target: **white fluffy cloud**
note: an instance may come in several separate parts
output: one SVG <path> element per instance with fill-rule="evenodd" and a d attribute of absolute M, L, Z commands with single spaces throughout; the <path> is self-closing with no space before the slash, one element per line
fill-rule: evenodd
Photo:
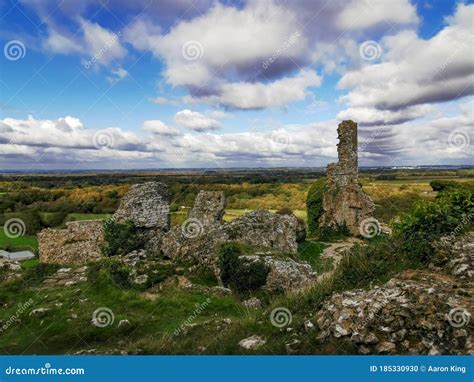
<path fill-rule="evenodd" d="M 175 136 L 180 134 L 179 130 L 173 127 L 167 126 L 166 124 L 159 120 L 148 120 L 144 122 L 143 127 L 144 130 L 152 133 L 158 135 L 171 136 Z"/>
<path fill-rule="evenodd" d="M 384 38 L 382 42 L 383 53 L 380 63 L 370 64 L 346 73 L 339 82 L 339 88 L 351 90 L 341 100 L 348 103 L 350 109 L 342 113 L 345 117 L 352 116 L 362 122 L 372 123 L 376 120 L 386 120 L 390 122 L 402 119 L 412 119 L 422 116 L 422 108 L 413 106 L 455 100 L 474 93 L 474 62 L 472 58 L 472 21 L 474 17 L 474 5 L 466 5 L 460 4 L 454 16 L 447 18 L 448 25 L 436 35 L 427 40 L 419 38 L 414 31 L 405 31 Z M 366 117 L 361 120 L 361 115 Z M 429 111 L 429 107 L 423 110 Z"/>
<path fill-rule="evenodd" d="M 186 128 L 199 132 L 210 130 L 216 130 L 222 127 L 218 121 L 203 114 L 198 112 L 194 112 L 190 110 L 186 109 L 176 113 L 174 119 L 176 123 Z"/>
<path fill-rule="evenodd" d="M 354 30 L 372 27 L 382 23 L 390 27 L 395 24 L 416 24 L 418 20 L 415 7 L 407 1 L 399 1 L 375 0 L 352 0 L 342 10 L 338 15 L 336 19 L 336 24 L 342 29 Z"/>

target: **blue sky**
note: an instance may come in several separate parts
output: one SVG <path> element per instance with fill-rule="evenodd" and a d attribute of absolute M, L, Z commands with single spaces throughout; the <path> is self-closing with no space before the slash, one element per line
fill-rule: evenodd
<path fill-rule="evenodd" d="M 322 166 L 335 159 L 336 126 L 341 119 L 353 118 L 360 126 L 361 163 L 367 165 L 445 164 L 473 164 L 472 94 L 474 90 L 473 6 L 471 1 L 413 1 L 405 0 L 297 1 L 259 0 L 241 1 L 141 0 L 77 1 L 3 0 L 1 6 L 0 42 L 3 48 L 0 65 L 0 166 L 5 169 L 197 167 L 274 166 Z"/>

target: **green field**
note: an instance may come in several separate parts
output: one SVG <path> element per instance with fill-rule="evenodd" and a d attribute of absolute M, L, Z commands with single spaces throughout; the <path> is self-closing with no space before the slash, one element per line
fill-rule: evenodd
<path fill-rule="evenodd" d="M 17 238 L 10 238 L 6 235 L 2 225 L 0 232 L 0 249 L 7 250 L 15 251 L 24 250 L 28 250 L 37 251 L 38 247 L 38 244 L 36 236 L 30 235 L 24 235 Z"/>

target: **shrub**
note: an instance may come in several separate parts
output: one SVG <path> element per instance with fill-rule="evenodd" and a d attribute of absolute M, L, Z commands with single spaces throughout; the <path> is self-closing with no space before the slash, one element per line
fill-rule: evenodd
<path fill-rule="evenodd" d="M 474 183 L 472 182 L 460 182 L 449 180 L 434 180 L 429 183 L 434 192 L 435 191 L 441 192 L 444 191 L 452 191 L 458 189 L 470 190 L 472 193 L 474 190 Z"/>
<path fill-rule="evenodd" d="M 131 221 L 127 221 L 123 224 L 117 223 L 111 219 L 107 219 L 104 224 L 104 235 L 106 244 L 103 248 L 103 252 L 106 256 L 125 255 L 132 251 L 140 248 L 143 244 L 138 235 L 137 229 Z"/>
<path fill-rule="evenodd" d="M 424 201 L 417 203 L 412 210 L 401 217 L 400 222 L 396 224 L 394 233 L 396 238 L 401 239 L 403 249 L 413 260 L 417 260 L 423 262 L 429 260 L 433 253 L 433 243 L 441 237 L 453 232 L 459 233 L 467 229 L 468 225 L 464 223 L 467 216 L 469 222 L 474 214 L 474 196 L 470 191 L 463 189 L 453 189 L 451 190 L 445 190 L 434 202 Z"/>
<path fill-rule="evenodd" d="M 253 262 L 247 261 L 238 257 L 243 254 L 241 248 L 237 243 L 230 242 L 222 245 L 219 251 L 219 255 L 221 274 L 221 278 L 224 285 L 238 292 L 248 292 L 256 290 L 265 285 L 269 271 L 269 268 L 262 261 Z"/>
<path fill-rule="evenodd" d="M 124 265 L 113 259 L 105 259 L 97 262 L 90 263 L 88 267 L 87 274 L 88 280 L 92 283 L 96 283 L 100 280 L 104 278 L 110 280 L 118 287 L 124 289 L 131 289 L 130 274 L 130 269 Z"/>
<path fill-rule="evenodd" d="M 307 206 L 307 216 L 308 228 L 310 235 L 317 236 L 319 233 L 319 220 L 323 211 L 322 208 L 323 199 L 323 195 L 325 191 L 326 186 L 326 182 L 325 178 L 320 178 L 312 184 L 308 192 L 306 204 Z"/>

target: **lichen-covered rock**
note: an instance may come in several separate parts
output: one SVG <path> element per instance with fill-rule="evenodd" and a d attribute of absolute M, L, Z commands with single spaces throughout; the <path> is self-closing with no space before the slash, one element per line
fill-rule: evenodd
<path fill-rule="evenodd" d="M 101 248 L 104 242 L 104 235 L 103 220 L 90 220 L 86 221 L 68 222 L 65 229 L 44 229 L 38 233 L 39 260 L 43 263 L 70 264 L 84 264 L 90 261 L 96 261 L 103 257 Z"/>
<path fill-rule="evenodd" d="M 224 192 L 220 191 L 200 191 L 196 197 L 192 208 L 189 214 L 189 218 L 197 220 L 203 227 L 207 227 L 222 223 L 222 219 L 225 211 L 225 201 Z"/>
<path fill-rule="evenodd" d="M 187 261 L 194 261 L 200 264 L 214 266 L 217 262 L 217 251 L 219 246 L 228 241 L 233 241 L 254 246 L 267 248 L 287 253 L 297 253 L 297 238 L 302 232 L 301 222 L 293 215 L 279 215 L 263 210 L 258 210 L 243 215 L 229 223 L 211 225 L 205 230 L 192 231 L 188 231 L 185 225 L 176 227 L 165 233 L 162 240 L 161 249 L 164 255 L 172 259 L 181 259 Z"/>
<path fill-rule="evenodd" d="M 230 240 L 234 240 L 241 243 L 259 247 L 265 247 L 288 253 L 296 253 L 298 246 L 298 240 L 305 237 L 302 233 L 304 230 L 304 224 L 292 214 L 284 215 L 275 214 L 266 210 L 256 210 L 243 215 L 224 225 L 223 229 L 225 230 Z"/>
<path fill-rule="evenodd" d="M 358 179 L 358 161 L 357 124 L 352 121 L 344 121 L 338 125 L 338 136 L 339 140 L 338 149 L 338 162 L 329 164 L 327 170 L 326 190 L 324 194 L 322 207 L 323 211 L 320 220 L 320 227 L 329 227 L 337 230 L 338 229 L 345 226 L 353 236 L 360 236 L 361 222 L 372 217 L 374 209 L 374 205 L 370 197 L 363 192 Z"/>
<path fill-rule="evenodd" d="M 429 271 L 409 270 L 401 273 L 382 286 L 367 290 L 356 290 L 335 294 L 324 305 L 317 315 L 319 325 L 322 331 L 320 337 L 331 341 L 332 337 L 348 339 L 354 343 L 362 354 L 386 353 L 393 354 L 474 354 L 472 339 L 473 324 L 471 317 L 474 307 L 474 287 L 472 275 L 472 261 L 474 254 L 474 231 L 458 237 L 451 237 L 448 242 L 442 240 L 435 245 L 436 251 L 432 263 L 428 265 Z"/>
<path fill-rule="evenodd" d="M 266 343 L 266 340 L 259 336 L 254 335 L 247 338 L 243 339 L 239 342 L 239 346 L 247 350 L 252 350 L 257 349 L 262 346 Z"/>
<path fill-rule="evenodd" d="M 261 256 L 253 255 L 251 256 L 240 256 L 239 259 L 246 261 L 253 262 L 262 261 L 269 269 L 269 271 L 264 289 L 270 292 L 289 292 L 294 293 L 299 292 L 307 288 L 313 284 L 317 276 L 308 263 L 302 262 L 297 262 L 290 258 L 284 258 L 268 256 Z"/>
<path fill-rule="evenodd" d="M 62 268 L 52 275 L 47 277 L 42 284 L 43 288 L 60 287 L 70 287 L 87 281 L 87 266 L 80 266 L 82 267 L 66 268 Z"/>
<path fill-rule="evenodd" d="M 170 194 L 166 185 L 158 182 L 149 182 L 141 184 L 134 184 L 122 199 L 119 207 L 114 215 L 114 220 L 120 224 L 128 220 L 132 221 L 136 227 L 143 228 L 158 228 L 168 230 L 170 226 Z"/>
<path fill-rule="evenodd" d="M 472 287 L 460 288 L 452 278 L 436 273 L 417 271 L 405 271 L 382 286 L 369 290 L 357 290 L 334 294 L 324 305 L 317 315 L 322 338 L 331 341 L 331 337 L 346 338 L 353 342 L 362 354 L 388 353 L 393 354 L 473 354 L 474 350 L 471 340 L 472 326 L 469 315 L 473 308 Z"/>
<path fill-rule="evenodd" d="M 442 269 L 449 274 L 461 281 L 474 281 L 474 231 L 461 236 L 457 238 L 446 237 L 441 239 L 438 243 L 435 243 L 436 252 L 430 267 L 438 270 Z"/>
<path fill-rule="evenodd" d="M 0 258 L 0 282 L 5 281 L 10 281 L 15 279 L 21 277 L 21 266 L 19 262 L 17 261 L 7 259 L 3 258 Z"/>

